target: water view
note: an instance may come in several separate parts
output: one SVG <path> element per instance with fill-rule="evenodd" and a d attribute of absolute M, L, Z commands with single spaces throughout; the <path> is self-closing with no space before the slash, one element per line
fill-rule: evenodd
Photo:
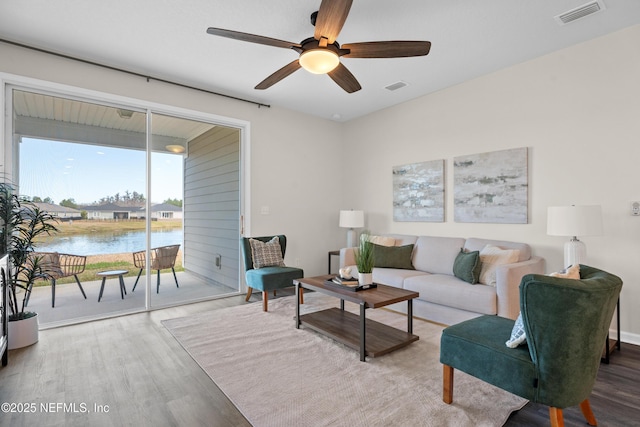
<path fill-rule="evenodd" d="M 49 242 L 37 244 L 37 250 L 44 252 L 55 252 L 68 253 L 80 255 L 97 255 L 119 253 L 133 252 L 145 249 L 146 241 L 146 235 L 144 231 L 127 231 L 129 232 L 106 233 L 97 233 L 76 235 L 54 238 Z M 169 229 L 165 230 L 151 231 L 151 247 L 179 244 L 183 244 L 183 234 L 182 229 Z"/>

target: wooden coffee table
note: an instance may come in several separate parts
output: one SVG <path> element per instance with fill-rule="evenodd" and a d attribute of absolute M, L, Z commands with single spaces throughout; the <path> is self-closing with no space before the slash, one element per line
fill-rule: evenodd
<path fill-rule="evenodd" d="M 366 356 L 377 357 L 406 346 L 420 338 L 413 334 L 412 309 L 412 301 L 420 293 L 380 284 L 375 288 L 354 292 L 324 285 L 324 281 L 334 277 L 330 275 L 314 277 L 294 280 L 297 302 L 295 319 L 297 328 L 303 325 L 348 346 L 360 352 L 360 360 L 365 361 Z M 367 308 L 378 308 L 403 301 L 407 301 L 407 332 L 366 318 L 365 313 Z M 332 308 L 306 314 L 300 316 L 300 302 L 299 295 L 302 289 L 310 289 L 340 299 L 340 308 Z M 344 300 L 358 304 L 360 308 L 360 315 L 344 311 Z"/>

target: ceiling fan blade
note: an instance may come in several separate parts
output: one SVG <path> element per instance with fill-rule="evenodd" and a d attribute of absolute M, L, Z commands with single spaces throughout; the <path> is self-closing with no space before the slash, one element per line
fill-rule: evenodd
<path fill-rule="evenodd" d="M 255 89 L 262 90 L 266 89 L 288 76 L 294 72 L 301 68 L 298 59 L 297 59 L 283 67 L 272 74 L 265 79 L 256 86 Z"/>
<path fill-rule="evenodd" d="M 210 27 L 206 30 L 208 34 L 229 38 L 242 41 L 289 49 L 300 49 L 301 45 L 300 44 L 262 36 L 230 30 L 218 28 Z"/>
<path fill-rule="evenodd" d="M 361 86 L 351 72 L 341 63 L 335 68 L 335 69 L 328 73 L 331 79 L 335 82 L 348 93 L 352 93 L 357 91 L 361 89 Z"/>
<path fill-rule="evenodd" d="M 335 42 L 348 16 L 353 0 L 322 0 L 321 4 L 319 8 L 316 20 L 314 37 L 317 41 L 323 37 L 328 39 L 328 44 L 331 44 Z"/>
<path fill-rule="evenodd" d="M 346 44 L 341 46 L 342 50 L 351 50 L 348 54 L 342 55 L 343 57 L 352 58 L 387 58 L 406 57 L 423 56 L 428 54 L 432 43 L 428 41 L 381 41 L 379 42 L 367 42 Z"/>

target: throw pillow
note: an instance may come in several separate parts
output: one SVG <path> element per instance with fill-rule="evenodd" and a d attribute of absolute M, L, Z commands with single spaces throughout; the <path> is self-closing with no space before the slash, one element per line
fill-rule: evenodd
<path fill-rule="evenodd" d="M 266 243 L 256 239 L 249 239 L 252 252 L 253 265 L 255 269 L 272 266 L 285 266 L 282 256 L 282 252 L 278 236 L 275 236 Z"/>
<path fill-rule="evenodd" d="M 370 242 L 377 245 L 385 246 L 389 247 L 390 246 L 395 246 L 395 238 L 386 236 L 370 236 L 369 241 Z"/>
<path fill-rule="evenodd" d="M 405 269 L 415 270 L 411 259 L 414 246 L 413 244 L 401 246 L 382 246 L 377 244 L 373 244 L 373 249 L 374 267 L 388 268 Z"/>
<path fill-rule="evenodd" d="M 462 247 L 454 262 L 453 268 L 453 272 L 456 277 L 471 284 L 479 283 L 478 282 L 482 265 L 480 261 L 480 251 L 465 252 Z"/>
<path fill-rule="evenodd" d="M 522 316 L 520 312 L 516 320 L 510 336 L 509 340 L 505 343 L 507 347 L 511 348 L 515 348 L 522 344 L 526 341 L 526 335 L 525 331 Z"/>
<path fill-rule="evenodd" d="M 579 264 L 575 264 L 566 269 L 559 272 L 550 273 L 549 276 L 573 279 L 580 279 L 580 268 Z"/>
<path fill-rule="evenodd" d="M 505 343 L 507 347 L 514 348 L 526 342 L 526 335 L 521 313 L 520 313 L 517 318 L 511 333 L 510 339 Z M 580 280 L 580 271 L 579 264 L 575 264 L 567 269 L 560 272 L 549 273 L 549 276 Z"/>
<path fill-rule="evenodd" d="M 60 257 L 58 252 L 35 252 L 30 255 L 33 259 L 30 261 L 33 263 L 37 263 L 40 269 L 39 276 L 40 274 L 44 277 L 47 278 L 48 275 L 53 277 L 58 278 L 63 275 L 62 270 L 60 266 Z M 37 258 L 37 261 L 34 259 Z"/>
<path fill-rule="evenodd" d="M 496 271 L 498 266 L 501 265 L 517 262 L 519 257 L 519 250 L 515 249 L 502 249 L 496 246 L 490 245 L 486 245 L 480 252 L 481 270 L 479 282 L 486 285 L 496 286 Z"/>

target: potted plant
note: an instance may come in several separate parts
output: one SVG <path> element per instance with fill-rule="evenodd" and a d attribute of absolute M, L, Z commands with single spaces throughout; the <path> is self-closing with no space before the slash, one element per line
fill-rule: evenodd
<path fill-rule="evenodd" d="M 366 231 L 361 234 L 358 247 L 354 252 L 356 264 L 358 271 L 358 281 L 360 286 L 373 284 L 372 276 L 372 272 L 374 264 L 373 251 L 373 245 L 369 242 L 370 236 Z"/>
<path fill-rule="evenodd" d="M 33 203 L 17 195 L 13 185 L 6 183 L 0 183 L 0 253 L 8 255 L 8 270 L 5 274 L 8 290 L 7 306 L 9 323 L 8 342 L 10 349 L 23 347 L 38 342 L 38 332 L 37 313 L 24 310 L 34 282 L 39 279 L 48 279 L 47 264 L 41 257 L 34 256 L 34 242 L 36 238 L 56 232 L 55 224 L 58 220 L 47 212 L 41 210 Z"/>

